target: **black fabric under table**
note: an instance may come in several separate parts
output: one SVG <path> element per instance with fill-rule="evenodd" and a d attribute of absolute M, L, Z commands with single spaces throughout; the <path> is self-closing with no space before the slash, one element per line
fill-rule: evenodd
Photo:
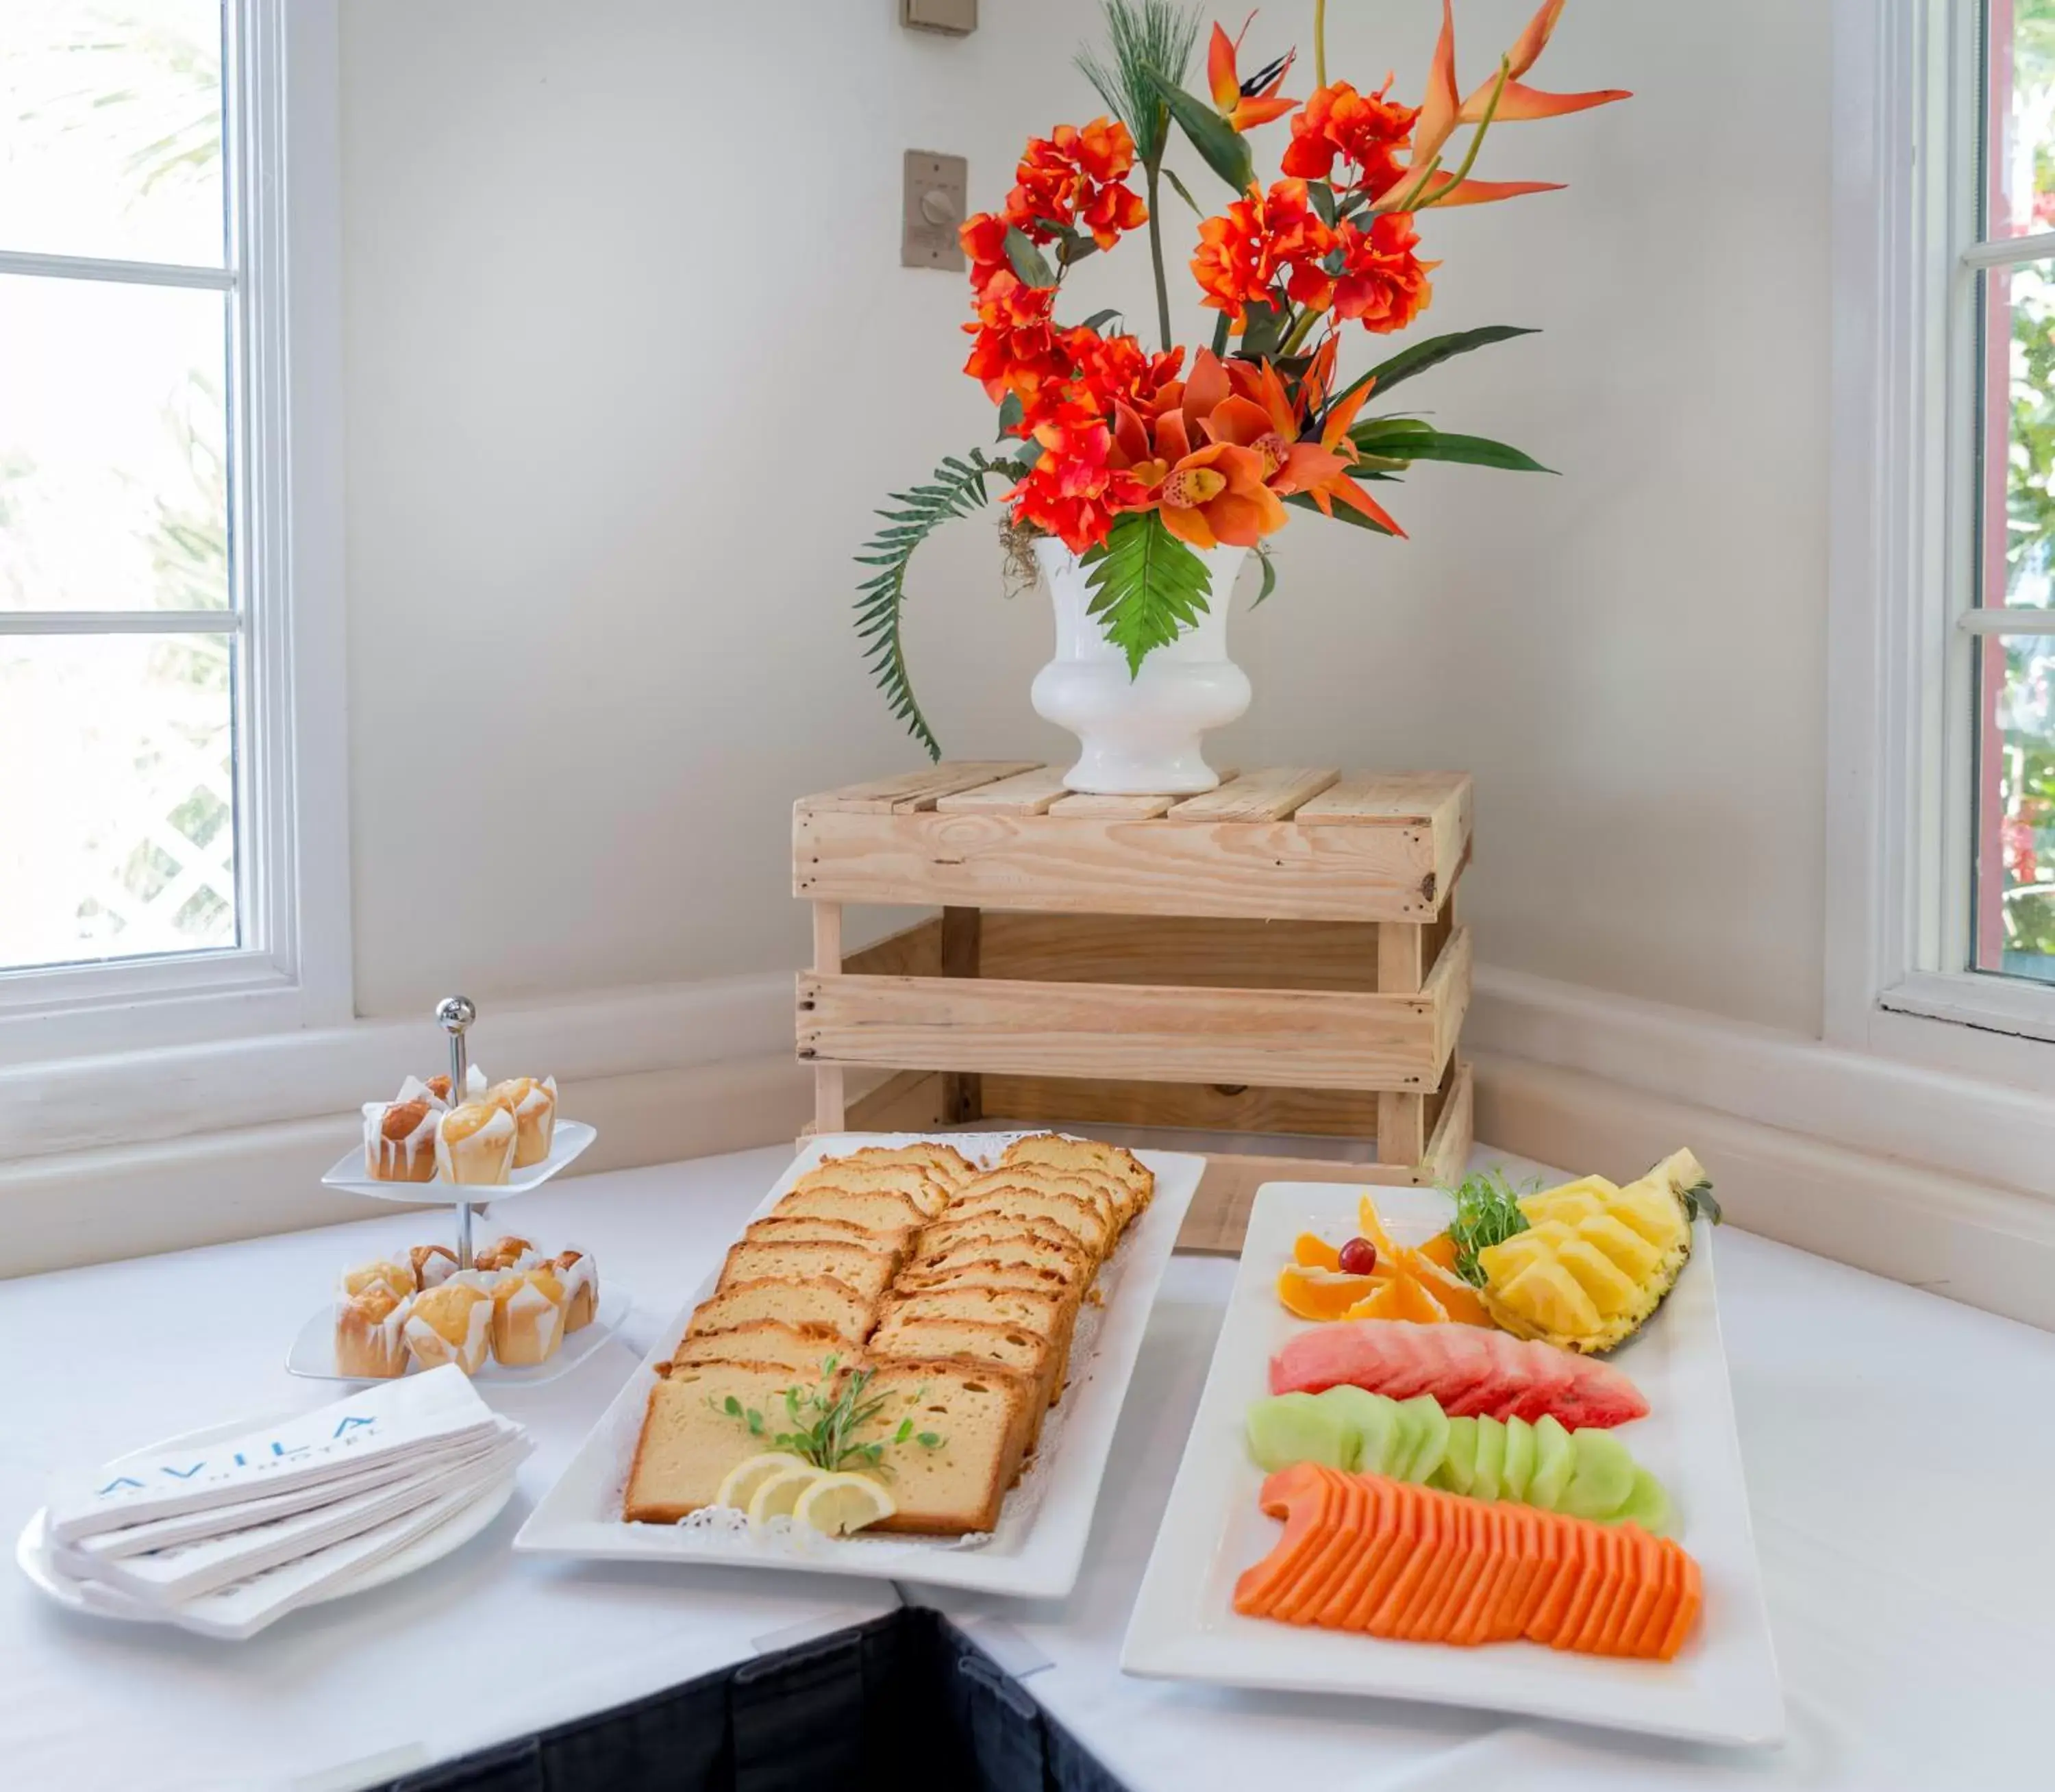
<path fill-rule="evenodd" d="M 512 1743 L 399 1778 L 384 1792 L 1123 1792 L 1119 1783 L 986 1654 L 937 1612 L 909 1606 L 879 1619 Z"/>

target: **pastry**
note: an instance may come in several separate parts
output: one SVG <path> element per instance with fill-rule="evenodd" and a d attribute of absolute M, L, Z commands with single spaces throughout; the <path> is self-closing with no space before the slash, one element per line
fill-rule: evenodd
<path fill-rule="evenodd" d="M 434 1245 L 412 1247 L 408 1256 L 417 1290 L 424 1291 L 438 1286 L 460 1268 L 456 1257 L 447 1247 Z"/>
<path fill-rule="evenodd" d="M 373 1288 L 383 1286 L 398 1300 L 414 1294 L 420 1284 L 412 1265 L 388 1260 L 377 1260 L 345 1271 L 341 1279 L 341 1292 L 344 1297 L 356 1297 Z"/>
<path fill-rule="evenodd" d="M 407 1087 L 412 1086 L 431 1095 L 444 1106 L 450 1103 L 452 1080 L 446 1073 L 432 1077 L 422 1083 L 410 1076 L 403 1086 L 402 1099 Z M 465 1100 L 476 1100 L 483 1097 L 489 1085 L 481 1070 L 475 1065 L 467 1068 L 465 1087 Z"/>
<path fill-rule="evenodd" d="M 480 1272 L 502 1273 L 525 1269 L 538 1261 L 534 1245 L 527 1239 L 507 1234 L 474 1257 L 475 1265 Z"/>
<path fill-rule="evenodd" d="M 492 1292 L 491 1340 L 494 1355 L 502 1364 L 510 1367 L 534 1366 L 547 1360 L 558 1349 L 566 1332 L 566 1303 L 565 1286 L 549 1265 L 541 1265 L 502 1278 Z"/>
<path fill-rule="evenodd" d="M 437 1121 L 444 1111 L 443 1104 L 425 1094 L 389 1103 L 369 1103 L 363 1107 L 365 1170 L 369 1178 L 380 1182 L 420 1183 L 432 1181 L 436 1174 L 436 1135 Z"/>
<path fill-rule="evenodd" d="M 518 1130 L 514 1167 L 527 1167 L 545 1162 L 551 1151 L 557 1103 L 557 1090 L 554 1078 L 519 1077 L 492 1085 L 485 1095 L 486 1101 L 505 1108 L 515 1119 Z"/>
<path fill-rule="evenodd" d="M 596 1261 L 590 1254 L 568 1248 L 542 1265 L 551 1269 L 566 1289 L 566 1304 L 564 1329 L 567 1334 L 581 1329 L 596 1318 L 598 1293 Z"/>
<path fill-rule="evenodd" d="M 516 1137 L 515 1120 L 504 1110 L 483 1102 L 467 1102 L 440 1115 L 436 1127 L 435 1162 L 443 1180 L 457 1185 L 495 1186 L 506 1183 L 511 1169 Z"/>
<path fill-rule="evenodd" d="M 410 1300 L 382 1281 L 372 1281 L 358 1292 L 344 1291 L 336 1302 L 334 1350 L 337 1372 L 345 1376 L 387 1379 L 404 1374 L 410 1360 L 404 1332 L 412 1307 Z"/>
<path fill-rule="evenodd" d="M 488 1357 L 494 1302 L 491 1293 L 476 1280 L 460 1274 L 415 1297 L 403 1328 L 405 1340 L 415 1361 L 428 1368 L 453 1362 L 467 1375 L 475 1373 Z"/>

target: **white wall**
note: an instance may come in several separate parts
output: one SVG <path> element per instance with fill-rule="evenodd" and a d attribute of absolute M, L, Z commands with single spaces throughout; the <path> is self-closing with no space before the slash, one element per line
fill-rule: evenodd
<path fill-rule="evenodd" d="M 1097 109 L 1068 57 L 1096 13 L 1087 0 L 986 0 L 980 31 L 961 43 L 903 33 L 892 0 L 746 7 L 678 0 L 349 0 L 344 15 L 353 893 L 359 1008 L 411 1013 L 456 985 L 483 1000 L 795 963 L 804 928 L 787 895 L 787 807 L 797 793 L 916 763 L 866 684 L 847 624 L 854 551 L 883 489 L 989 436 L 989 407 L 962 377 L 962 280 L 896 265 L 900 152 L 913 146 L 968 153 L 975 205 L 997 203 L 1024 136 Z M 1433 468 L 1384 493 L 1414 539 L 1390 544 L 1303 519 L 1282 538 L 1283 590 L 1236 634 L 1259 695 L 1220 750 L 1233 760 L 1469 767 L 1478 775 L 1479 855 L 1465 899 L 1493 963 L 1808 1032 L 1819 1014 L 1826 367 L 1826 9 L 1735 0 L 1717 13 L 1634 0 L 1576 0 L 1536 79 L 1546 86 L 1627 85 L 1638 100 L 1586 117 L 1505 128 L 1480 172 L 1571 181 L 1570 192 L 1428 220 L 1428 250 L 1445 259 L 1430 329 L 1509 321 L 1546 329 L 1410 388 L 1444 427 L 1505 437 L 1563 471 L 1560 480 Z M 921 567 L 909 626 L 918 684 L 953 753 L 1056 757 L 1063 740 L 1028 712 L 1025 689 L 1049 641 L 1041 606 L 1003 600 L 988 527 L 965 524 Z M 1416 92 L 1439 10 L 1428 0 L 1332 8 L 1333 72 Z M 1529 10 L 1528 0 L 1464 0 L 1462 72 L 1479 80 Z M 1079 270 L 1079 307 L 1147 303 L 1140 243 Z M 1270 7 L 1252 42 L 1306 30 L 1304 6 Z M 1185 156 L 1202 198 L 1221 190 Z"/>

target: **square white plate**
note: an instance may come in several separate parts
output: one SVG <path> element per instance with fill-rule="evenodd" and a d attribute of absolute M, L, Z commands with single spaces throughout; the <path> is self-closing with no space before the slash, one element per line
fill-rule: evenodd
<path fill-rule="evenodd" d="M 541 1162 L 512 1172 L 507 1183 L 494 1185 L 454 1184 L 437 1180 L 424 1183 L 376 1181 L 364 1175 L 365 1155 L 361 1146 L 345 1155 L 321 1179 L 323 1186 L 373 1198 L 411 1204 L 471 1205 L 481 1207 L 536 1189 L 564 1170 L 596 1140 L 596 1129 L 586 1123 L 560 1119 L 554 1127 L 551 1153 Z"/>
<path fill-rule="evenodd" d="M 555 1380 L 598 1351 L 614 1335 L 631 1305 L 617 1284 L 603 1280 L 594 1320 L 565 1338 L 556 1352 L 542 1364 L 511 1367 L 489 1358 L 472 1377 L 475 1385 L 534 1386 Z M 305 1378 L 367 1383 L 374 1378 L 345 1375 L 337 1367 L 334 1345 L 334 1306 L 330 1302 L 312 1313 L 290 1349 L 286 1365 L 290 1373 Z"/>
<path fill-rule="evenodd" d="M 1671 1663 L 1620 1661 L 1521 1643 L 1467 1648 L 1398 1641 L 1240 1616 L 1231 1607 L 1237 1577 L 1268 1553 L 1282 1530 L 1256 1503 L 1264 1475 L 1248 1455 L 1244 1430 L 1247 1407 L 1267 1393 L 1270 1356 L 1308 1324 L 1289 1316 L 1275 1297 L 1275 1280 L 1300 1231 L 1315 1231 L 1338 1243 L 1355 1233 L 1358 1189 L 1339 1185 L 1268 1183 L 1258 1190 L 1234 1287 L 1201 1399 L 1125 1640 L 1122 1668 L 1139 1676 L 1276 1690 L 1378 1695 L 1510 1711 L 1695 1740 L 1760 1745 L 1782 1737 L 1784 1710 L 1752 1533 L 1718 1312 L 1710 1226 L 1698 1222 L 1692 1260 L 1653 1321 L 1608 1360 L 1635 1381 L 1652 1408 L 1648 1417 L 1619 1428 L 1620 1439 L 1664 1482 L 1680 1518 L 1677 1536 L 1702 1569 L 1705 1604 L 1698 1629 Z M 1372 1193 L 1394 1239 L 1417 1244 L 1446 1224 L 1449 1197 L 1434 1190 L 1378 1187 Z"/>
<path fill-rule="evenodd" d="M 685 1302 L 515 1537 L 516 1550 L 597 1558 L 701 1562 L 908 1580 L 1025 1596 L 1060 1597 L 1071 1589 L 1079 1567 L 1114 1432 L 1158 1287 L 1205 1163 L 1200 1155 L 1144 1151 L 1135 1154 L 1156 1175 L 1155 1198 L 1099 1274 L 1105 1303 L 1087 1352 L 1075 1345 L 1069 1383 L 1048 1419 L 1031 1474 L 1008 1495 L 998 1530 L 987 1543 L 902 1536 L 798 1541 L 701 1528 L 627 1523 L 620 1516 L 622 1494 L 657 1364 L 668 1359 L 696 1306 L 712 1293 L 719 1271 L 711 1271 Z M 842 1134 L 810 1139 L 751 1217 L 761 1217 L 803 1173 L 823 1158 L 870 1144 L 915 1143 L 929 1135 Z M 974 1160 L 990 1163 L 1020 1132 L 934 1135 Z"/>

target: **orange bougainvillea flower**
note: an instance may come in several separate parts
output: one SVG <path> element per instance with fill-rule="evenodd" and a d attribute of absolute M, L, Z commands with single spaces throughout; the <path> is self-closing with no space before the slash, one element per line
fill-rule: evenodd
<path fill-rule="evenodd" d="M 1208 56 L 1209 85 L 1216 108 L 1235 131 L 1242 132 L 1288 113 L 1297 102 L 1278 95 L 1296 52 L 1292 52 L 1260 73 L 1246 88 L 1239 76 L 1236 62 L 1240 43 L 1256 14 L 1252 11 L 1236 37 L 1231 41 L 1217 22 L 1213 27 Z"/>
<path fill-rule="evenodd" d="M 1378 1278 L 1304 1267 L 1295 1264 L 1281 1269 L 1276 1285 L 1279 1300 L 1295 1316 L 1318 1322 L 1331 1322 L 1346 1317 L 1352 1308 L 1374 1297 L 1384 1285 Z"/>
<path fill-rule="evenodd" d="M 1372 94 L 1361 94 L 1348 82 L 1338 82 L 1315 90 L 1292 124 L 1292 140 L 1280 160 L 1286 176 L 1329 180 L 1336 158 L 1359 171 L 1347 184 L 1377 199 L 1394 185 L 1405 172 L 1397 153 L 1408 144 L 1418 110 L 1385 99 L 1391 84 L 1388 79 L 1384 88 Z"/>
<path fill-rule="evenodd" d="M 1201 247 L 1190 264 L 1208 307 L 1225 311 L 1237 327 L 1244 322 L 1250 303 L 1273 302 L 1280 277 L 1294 304 L 1323 304 L 1328 278 L 1319 263 L 1337 244 L 1335 232 L 1312 207 L 1304 180 L 1274 182 L 1267 193 L 1252 192 L 1200 225 Z"/>
<path fill-rule="evenodd" d="M 1432 286 L 1426 275 L 1437 263 L 1422 262 L 1417 255 L 1418 239 L 1410 213 L 1391 212 L 1375 216 L 1366 231 L 1351 220 L 1342 221 L 1336 231 L 1342 266 L 1333 287 L 1333 305 L 1339 317 L 1358 320 L 1374 333 L 1389 333 L 1406 328 L 1431 303 Z"/>
<path fill-rule="evenodd" d="M 1134 163 L 1134 144 L 1124 124 L 1102 116 L 1083 127 L 1058 125 L 1048 138 L 1031 139 L 1016 172 L 1016 184 L 1008 196 L 1006 219 L 1040 243 L 1073 226 L 1089 230 L 1100 249 L 1110 249 L 1122 234 L 1147 221 L 1146 204 L 1124 183 Z"/>

